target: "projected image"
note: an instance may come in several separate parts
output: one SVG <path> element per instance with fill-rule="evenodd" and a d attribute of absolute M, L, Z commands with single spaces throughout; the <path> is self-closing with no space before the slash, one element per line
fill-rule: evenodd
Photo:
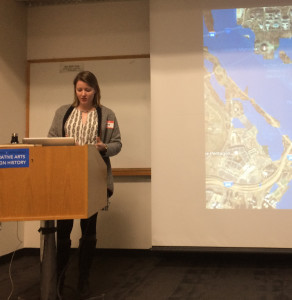
<path fill-rule="evenodd" d="M 211 209 L 292 209 L 292 70 L 292 6 L 245 8 L 205 11 L 204 16 L 204 64 L 205 70 L 204 89 L 206 144 L 206 208 Z"/>

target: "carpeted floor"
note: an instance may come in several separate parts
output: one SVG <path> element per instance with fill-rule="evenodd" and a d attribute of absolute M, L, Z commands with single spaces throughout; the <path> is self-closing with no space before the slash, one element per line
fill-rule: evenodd
<path fill-rule="evenodd" d="M 161 300 L 165 299 L 174 300 L 202 299 L 211 300 L 281 300 L 292 299 L 292 253 L 239 253 L 229 252 L 225 253 L 219 252 L 172 252 L 128 250 L 97 250 L 91 276 L 92 296 L 89 300 L 96 300 L 100 299 L 111 300 Z M 12 288 L 9 273 L 11 255 L 0 258 L 0 300 L 38 300 L 40 285 L 40 265 L 38 251 L 34 249 L 24 249 L 17 252 L 11 264 L 11 273 L 13 281 L 13 295 L 9 298 Z M 77 250 L 72 252 L 65 283 L 65 300 L 76 300 Z"/>

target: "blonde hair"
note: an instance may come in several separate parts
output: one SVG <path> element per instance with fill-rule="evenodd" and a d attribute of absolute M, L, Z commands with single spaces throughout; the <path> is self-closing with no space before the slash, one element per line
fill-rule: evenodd
<path fill-rule="evenodd" d="M 100 103 L 101 95 L 100 90 L 97 79 L 95 75 L 89 71 L 83 71 L 79 73 L 78 73 L 73 81 L 74 87 L 74 101 L 72 105 L 76 108 L 79 104 L 80 103 L 78 98 L 76 94 L 76 85 L 78 81 L 82 81 L 86 83 L 96 91 L 94 95 L 93 102 L 93 106 L 96 107 L 100 107 Z"/>

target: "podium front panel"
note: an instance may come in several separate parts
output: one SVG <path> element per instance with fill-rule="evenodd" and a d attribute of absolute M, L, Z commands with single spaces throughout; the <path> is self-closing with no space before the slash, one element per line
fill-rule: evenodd
<path fill-rule="evenodd" d="M 27 161 L 22 165 L 18 161 L 18 166 L 5 166 L 0 168 L 0 221 L 25 220 L 40 220 L 71 219 L 88 218 L 95 208 L 96 211 L 106 205 L 106 189 L 105 182 L 97 182 L 102 186 L 98 189 L 100 194 L 95 195 L 98 200 L 89 213 L 88 208 L 88 192 L 89 188 L 88 181 L 89 172 L 88 167 L 88 146 L 34 146 L 22 145 L 10 146 L 0 146 L 2 152 L 6 150 L 9 155 L 12 149 L 27 149 L 28 154 Z M 95 166 L 97 174 L 101 173 L 102 178 L 106 177 L 106 167 L 101 157 Z M 100 156 L 97 152 L 94 155 Z M 6 157 L 12 157 L 11 154 Z"/>

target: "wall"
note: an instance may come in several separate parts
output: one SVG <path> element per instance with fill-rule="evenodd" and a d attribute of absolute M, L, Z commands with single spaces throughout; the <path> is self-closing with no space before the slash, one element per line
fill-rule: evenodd
<path fill-rule="evenodd" d="M 227 0 L 219 5 L 218 1 L 166 0 L 150 0 L 150 14 L 147 1 L 107 2 L 85 4 L 33 7 L 29 7 L 28 28 L 28 59 L 41 59 L 66 57 L 131 54 L 148 53 L 150 44 L 151 62 L 152 174 L 151 190 L 148 180 L 118 179 L 116 185 L 116 192 L 110 212 L 101 217 L 98 230 L 101 247 L 112 248 L 118 247 L 147 248 L 152 245 L 157 246 L 163 245 L 194 246 L 215 246 L 214 241 L 208 244 L 204 243 L 207 234 L 199 233 L 198 228 L 206 228 L 211 232 L 213 228 L 201 215 L 196 220 L 194 212 L 201 208 L 198 200 L 204 199 L 204 149 L 198 146 L 204 144 L 204 114 L 202 102 L 196 107 L 195 102 L 202 100 L 203 90 L 203 83 L 201 75 L 202 62 L 201 58 L 202 40 L 202 16 L 199 10 L 204 6 L 232 7 L 235 1 Z M 36 230 L 39 225 L 35 224 L 31 227 L 27 225 L 25 237 L 27 247 L 39 246 L 39 236 Z M 242 6 L 248 2 L 253 6 L 259 5 L 253 1 L 239 1 Z M 277 1 L 262 1 L 266 4 L 276 5 Z M 149 43 L 149 13 L 150 15 L 150 33 L 151 39 Z M 228 227 L 230 218 L 224 219 Z M 152 200 L 152 207 L 150 207 L 150 191 Z M 106 228 L 106 232 L 101 232 L 101 228 Z M 152 236 L 149 228 L 152 224 Z M 74 243 L 77 245 L 77 234 Z M 152 222 L 149 221 L 152 213 Z M 288 231 L 290 226 L 285 226 Z"/>
<path fill-rule="evenodd" d="M 291 224 L 291 209 L 248 209 L 244 208 L 228 209 L 206 209 L 206 190 L 205 181 L 218 182 L 218 194 L 222 191 L 223 179 L 218 177 L 206 178 L 205 169 L 205 137 L 205 126 L 207 131 L 213 130 L 215 136 L 220 136 L 218 127 L 211 126 L 217 122 L 210 118 L 209 123 L 205 121 L 204 77 L 207 79 L 212 77 L 212 68 L 210 73 L 204 71 L 203 40 L 203 9 L 291 5 L 291 1 L 281 1 L 271 0 L 263 1 L 241 0 L 235 1 L 227 0 L 223 1 L 211 0 L 207 1 L 177 0 L 152 0 L 150 6 L 151 97 L 152 185 L 152 246 L 175 246 L 230 247 L 234 249 L 250 247 L 259 248 L 291 248 L 290 230 Z M 239 67 L 238 61 L 252 63 L 245 66 L 251 75 L 258 65 L 250 57 L 245 61 L 243 57 L 236 57 L 235 47 L 230 47 L 227 37 L 219 49 L 229 57 L 234 72 L 243 73 L 245 68 L 244 63 Z M 250 185 L 239 185 L 234 189 L 226 190 L 227 195 L 240 198 L 247 191 L 255 195 L 258 187 L 262 194 L 262 199 L 268 198 L 265 190 L 260 190 L 265 184 L 265 178 L 255 184 L 256 189 L 250 189 Z M 286 153 L 282 152 L 281 163 L 277 162 L 280 167 L 276 167 L 276 174 L 286 174 L 285 164 L 290 165 L 286 160 Z M 222 34 L 229 35 L 229 30 L 225 31 L 214 21 L 215 39 Z M 227 68 L 227 60 L 221 63 L 224 75 L 225 71 L 235 84 L 239 84 Z M 258 103 L 252 88 L 246 83 L 240 82 L 251 97 Z M 222 90 L 223 97 L 218 92 L 218 99 L 226 99 L 230 96 L 226 84 Z M 278 103 L 277 112 L 282 111 L 278 95 L 270 100 Z M 264 43 L 268 37 L 277 35 L 265 33 Z M 252 53 L 254 48 L 254 41 L 249 44 Z M 238 30 L 237 26 L 229 28 L 231 32 Z M 210 113 L 210 107 L 206 107 L 206 115 Z M 273 106 L 268 111 L 273 117 Z M 281 79 L 290 81 L 289 75 Z M 231 103 L 237 97 L 233 93 Z M 209 52 L 215 51 L 210 44 Z M 230 33 L 229 40 L 236 37 Z M 281 127 L 280 133 L 286 131 Z M 216 111 L 220 119 L 222 115 Z M 258 60 L 265 61 L 260 56 Z M 291 149 L 285 144 L 285 149 Z M 249 173 L 248 179 L 253 179 Z M 281 43 L 278 50 L 282 50 Z M 275 61 L 277 56 L 275 50 Z"/>
<path fill-rule="evenodd" d="M 79 57 L 86 57 L 108 55 L 116 55 L 139 54 L 149 53 L 149 5 L 147 0 L 137 0 L 135 1 L 107 1 L 96 3 L 73 4 L 29 7 L 28 14 L 28 59 L 37 59 Z"/>
<path fill-rule="evenodd" d="M 192 239 L 197 235 L 195 213 L 200 205 L 199 200 L 204 198 L 203 190 L 204 186 L 204 127 L 204 114 L 202 97 L 203 91 L 203 78 L 201 74 L 202 64 L 201 54 L 202 45 L 200 41 L 201 25 L 200 3 L 190 0 L 181 1 L 175 0 L 164 1 L 153 0 L 150 7 L 151 57 L 151 112 L 152 118 L 151 125 L 152 151 L 152 246 L 194 246 Z"/>
<path fill-rule="evenodd" d="M 12 132 L 17 132 L 21 138 L 24 136 L 25 128 L 25 108 L 26 86 L 26 8 L 22 5 L 18 4 L 14 1 L 8 0 L 4 0 L 0 2 L 0 18 L 1 22 L 0 31 L 1 40 L 0 47 L 0 81 L 1 99 L 0 122 L 0 144 L 10 143 L 11 135 Z M 2 223 L 2 228 L 0 232 L 0 256 L 8 253 L 22 246 L 23 234 L 23 224 L 15 222 Z"/>
<path fill-rule="evenodd" d="M 28 60 L 79 57 L 89 57 L 140 54 L 149 54 L 149 2 L 144 1 L 114 1 L 94 3 L 28 7 Z M 115 193 L 111 200 L 111 206 L 109 211 L 100 213 L 98 219 L 98 247 L 107 248 L 126 248 L 147 249 L 151 247 L 151 215 L 150 180 L 146 178 L 132 178 L 116 178 Z M 25 222 L 25 247 L 39 247 L 39 235 L 37 231 L 40 222 Z M 74 223 L 73 246 L 77 247 L 80 234 L 79 221 Z M 113 161 L 113 168 L 118 160 L 118 155 Z M 114 111 L 119 108 L 111 104 L 110 106 Z M 72 99 L 64 99 L 64 103 L 70 103 Z M 150 99 L 146 110 L 150 111 Z M 131 119 L 126 120 L 130 125 Z M 148 130 L 150 133 L 150 122 Z"/>

